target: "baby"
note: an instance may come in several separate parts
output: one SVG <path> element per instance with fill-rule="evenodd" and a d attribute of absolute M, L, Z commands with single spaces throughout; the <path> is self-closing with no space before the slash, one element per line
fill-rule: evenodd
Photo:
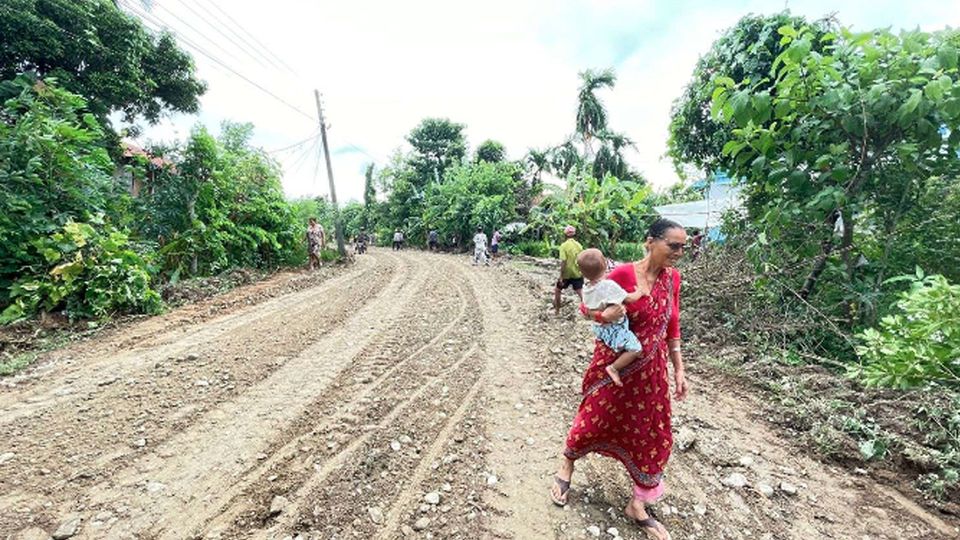
<path fill-rule="evenodd" d="M 588 310 L 602 310 L 610 305 L 628 303 L 636 301 L 643 295 L 637 291 L 629 294 L 615 282 L 605 278 L 607 269 L 606 259 L 599 249 L 586 249 L 577 256 L 577 263 L 582 274 L 587 282 L 583 288 L 583 300 Z M 612 381 L 618 386 L 622 386 L 620 372 L 637 358 L 642 347 L 636 336 L 629 328 L 626 316 L 615 322 L 602 324 L 594 323 L 593 328 L 595 335 L 615 352 L 621 352 L 618 358 L 611 364 L 605 368 Z"/>

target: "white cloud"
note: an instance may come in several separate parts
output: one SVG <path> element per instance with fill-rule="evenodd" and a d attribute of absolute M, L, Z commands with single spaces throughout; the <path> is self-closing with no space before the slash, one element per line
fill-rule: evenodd
<path fill-rule="evenodd" d="M 176 0 L 158 0 L 153 13 L 237 70 L 305 113 L 307 118 L 257 90 L 203 56 L 195 53 L 200 75 L 210 84 L 199 117 L 178 115 L 147 131 L 147 138 L 184 137 L 198 121 L 214 129 L 224 118 L 256 124 L 255 143 L 272 150 L 301 140 L 316 129 L 313 88 L 323 91 L 332 150 L 360 148 L 383 165 L 394 149 L 404 144 L 404 136 L 424 117 L 441 116 L 466 124 L 469 141 L 474 146 L 488 137 L 504 142 L 511 157 L 520 158 L 529 147 L 543 147 L 561 142 L 572 130 L 578 72 L 589 67 L 604 67 L 618 63 L 618 87 L 604 93 L 613 128 L 626 133 L 638 143 L 638 153 L 630 159 L 658 186 L 677 181 L 672 165 L 664 158 L 671 103 L 686 83 L 697 59 L 722 31 L 748 12 L 772 13 L 783 8 L 781 1 L 678 2 L 613 0 L 552 2 L 492 0 L 485 2 L 420 1 L 408 2 L 329 2 L 196 0 L 195 8 L 215 2 L 300 74 L 299 78 L 282 69 L 265 68 L 208 26 L 229 24 L 224 18 L 201 21 Z M 912 1 L 909 10 L 891 0 L 836 2 L 818 0 L 791 4 L 792 12 L 814 18 L 836 10 L 841 21 L 860 29 L 886 26 L 933 29 L 960 24 L 960 8 L 935 0 Z M 322 163 L 315 178 L 316 155 L 305 155 L 306 147 L 277 155 L 285 167 L 284 188 L 290 197 L 327 193 L 326 175 Z M 362 198 L 364 166 L 372 159 L 360 151 L 341 151 L 332 157 L 340 200 Z M 214 44 L 183 26 L 185 20 L 231 51 L 236 58 L 228 58 Z"/>

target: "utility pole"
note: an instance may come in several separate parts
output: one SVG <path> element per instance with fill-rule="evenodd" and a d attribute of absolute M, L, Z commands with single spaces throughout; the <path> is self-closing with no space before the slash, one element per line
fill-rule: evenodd
<path fill-rule="evenodd" d="M 332 205 L 334 210 L 335 228 L 335 232 L 338 250 L 341 257 L 345 257 L 346 254 L 342 222 L 338 206 L 332 169 L 328 147 L 325 122 L 322 109 L 319 91 L 315 89 L 315 98 L 317 106 L 323 152 L 325 159 L 330 191 Z"/>

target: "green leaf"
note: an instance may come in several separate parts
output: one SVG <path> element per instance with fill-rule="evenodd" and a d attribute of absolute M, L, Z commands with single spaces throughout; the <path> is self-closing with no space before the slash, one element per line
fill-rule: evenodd
<path fill-rule="evenodd" d="M 742 126 L 746 125 L 749 120 L 751 115 L 750 102 L 750 94 L 745 90 L 739 90 L 732 95 L 727 104 L 730 108 L 732 112 L 732 116 L 738 125 Z"/>
<path fill-rule="evenodd" d="M 733 79 L 728 76 L 719 76 L 715 78 L 714 83 L 716 85 L 719 87 L 729 88 L 731 89 L 736 87 L 736 83 Z"/>
<path fill-rule="evenodd" d="M 792 111 L 792 105 L 790 101 L 786 99 L 781 99 L 776 101 L 774 110 L 774 114 L 777 119 L 781 119 L 789 115 Z"/>
<path fill-rule="evenodd" d="M 726 142 L 722 149 L 722 154 L 734 157 L 745 147 L 748 146 L 746 142 L 736 140 L 733 140 Z"/>
<path fill-rule="evenodd" d="M 927 98 L 935 102 L 939 102 L 944 96 L 944 89 L 939 80 L 930 80 L 924 87 L 924 93 Z"/>
<path fill-rule="evenodd" d="M 918 107 L 922 99 L 922 93 L 919 89 L 913 88 L 910 91 L 910 97 L 898 108 L 897 115 L 898 120 L 901 125 L 906 124 L 909 117 Z"/>
<path fill-rule="evenodd" d="M 958 65 L 958 52 L 956 47 L 949 43 L 943 43 L 937 51 L 937 58 L 940 65 L 943 69 L 955 69 Z"/>
<path fill-rule="evenodd" d="M 960 99 L 955 98 L 947 100 L 944 104 L 943 109 L 945 113 L 951 117 L 956 118 L 960 113 Z"/>
<path fill-rule="evenodd" d="M 770 120 L 771 112 L 771 95 L 767 92 L 763 92 L 752 96 L 752 103 L 754 111 L 754 121 L 759 124 L 765 123 Z"/>
<path fill-rule="evenodd" d="M 784 25 L 780 27 L 777 30 L 780 35 L 790 37 L 796 37 L 798 34 L 797 30 L 791 25 Z"/>
<path fill-rule="evenodd" d="M 809 39 L 805 38 L 801 38 L 794 41 L 787 50 L 787 55 L 794 63 L 798 63 L 810 53 L 811 49 L 811 43 Z"/>

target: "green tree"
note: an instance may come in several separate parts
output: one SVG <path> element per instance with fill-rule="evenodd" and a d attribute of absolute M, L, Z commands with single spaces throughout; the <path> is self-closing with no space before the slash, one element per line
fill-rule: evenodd
<path fill-rule="evenodd" d="M 504 161 L 506 158 L 506 152 L 503 144 L 493 140 L 486 140 L 477 147 L 475 154 L 475 162 L 482 162 L 495 163 Z"/>
<path fill-rule="evenodd" d="M 151 194 L 143 202 L 148 211 L 151 232 L 163 238 L 164 267 L 174 279 L 183 274 L 202 275 L 219 272 L 235 266 L 271 267 L 296 261 L 304 224 L 297 221 L 298 216 L 283 197 L 278 164 L 259 150 L 249 146 L 253 126 L 225 122 L 218 140 L 201 127 L 196 128 L 178 158 L 175 172 L 160 176 Z"/>
<path fill-rule="evenodd" d="M 84 112 L 87 104 L 83 98 L 52 85 L 20 76 L 16 80 L 0 83 L 3 92 L 17 96 L 6 101 L 0 114 L 0 305 L 6 304 L 11 284 L 17 276 L 41 272 L 48 263 L 32 245 L 33 241 L 53 234 L 69 221 L 85 222 L 97 215 L 106 215 L 107 219 L 118 220 L 129 198 L 112 176 L 114 168 L 104 147 L 102 130 L 94 115 Z"/>
<path fill-rule="evenodd" d="M 179 48 L 171 34 L 156 35 L 146 30 L 138 20 L 122 12 L 113 1 L 105 0 L 4 0 L 0 6 L 0 80 L 12 78 L 20 73 L 31 72 L 42 78 L 54 77 L 63 88 L 86 98 L 91 111 L 104 123 L 109 112 L 122 112 L 126 121 L 131 122 L 139 115 L 154 123 L 166 111 L 193 113 L 199 109 L 198 97 L 205 91 L 205 85 L 195 77 L 193 62 L 189 55 Z"/>
<path fill-rule="evenodd" d="M 581 138 L 584 144 L 585 151 L 588 161 L 592 156 L 592 140 L 607 128 L 607 113 L 606 108 L 595 93 L 602 88 L 612 88 L 617 80 L 613 70 L 608 69 L 599 71 L 587 70 L 580 73 L 582 84 L 578 92 L 576 119 L 576 132 Z"/>
<path fill-rule="evenodd" d="M 422 221 L 437 229 L 443 239 L 456 238 L 461 242 L 472 237 L 476 227 L 482 227 L 488 231 L 515 220 L 517 216 L 517 201 L 518 184 L 522 182 L 518 165 L 510 162 L 481 162 L 458 166 L 450 170 L 448 180 L 442 184 L 430 186 L 427 192 Z"/>
<path fill-rule="evenodd" d="M 625 149 L 634 147 L 634 142 L 625 135 L 609 131 L 604 131 L 597 136 L 601 144 L 597 152 L 592 165 L 592 173 L 595 178 L 603 178 L 610 175 L 622 180 L 643 181 L 642 176 L 632 171 L 624 156 Z"/>
<path fill-rule="evenodd" d="M 461 163 L 466 153 L 466 143 L 463 133 L 464 125 L 452 122 L 447 119 L 427 118 L 411 131 L 406 140 L 413 146 L 413 153 L 408 161 L 416 175 L 411 178 L 416 188 L 422 190 L 431 182 L 444 182 L 446 169 Z"/>
<path fill-rule="evenodd" d="M 708 172 L 716 171 L 720 165 L 723 145 L 732 138 L 732 127 L 713 118 L 711 114 L 711 101 L 717 78 L 726 77 L 736 81 L 749 81 L 758 89 L 768 89 L 775 83 L 772 71 L 774 62 L 784 49 L 778 29 L 784 25 L 803 26 L 806 19 L 784 12 L 772 15 L 747 15 L 726 31 L 715 41 L 710 50 L 698 60 L 691 80 L 673 105 L 668 146 L 669 152 L 677 166 L 691 163 Z M 815 40 L 811 47 L 821 48 L 819 40 Z"/>
<path fill-rule="evenodd" d="M 824 310 L 837 305 L 851 325 L 870 312 L 870 303 L 883 288 L 890 251 L 865 249 L 873 242 L 900 242 L 896 234 L 915 204 L 937 178 L 956 179 L 960 171 L 956 152 L 960 149 L 960 79 L 957 62 L 960 34 L 956 29 L 930 33 L 915 31 L 896 35 L 887 31 L 822 33 L 820 28 L 784 26 L 778 30 L 784 50 L 773 62 L 774 87 L 748 79 L 739 81 L 718 77 L 711 110 L 717 120 L 730 126 L 732 138 L 724 144 L 717 162 L 743 181 L 748 218 L 758 237 L 752 253 L 758 264 L 775 267 L 804 266 L 807 272 L 794 283 L 799 296 L 810 300 L 819 289 Z M 918 264 L 938 266 L 938 260 L 912 261 Z M 943 216 L 932 207 L 922 210 Z M 825 279 L 831 287 L 821 287 Z"/>
<path fill-rule="evenodd" d="M 558 189 L 547 195 L 542 203 L 531 212 L 531 228 L 537 231 L 545 238 L 558 238 L 564 226 L 572 224 L 578 228 L 578 236 L 584 244 L 597 247 L 611 256 L 616 252 L 618 244 L 623 241 L 636 241 L 641 240 L 650 216 L 650 188 L 640 183 L 625 181 L 609 176 L 602 181 L 587 174 L 581 177 L 571 177 L 563 190 Z"/>
<path fill-rule="evenodd" d="M 578 150 L 572 141 L 568 141 L 550 150 L 550 166 L 556 175 L 566 178 L 573 171 L 583 165 L 584 161 Z"/>
<path fill-rule="evenodd" d="M 376 190 L 374 176 L 375 166 L 371 162 L 366 169 L 365 174 L 364 194 L 363 209 L 362 226 L 368 230 L 372 229 L 371 225 L 376 211 Z"/>

